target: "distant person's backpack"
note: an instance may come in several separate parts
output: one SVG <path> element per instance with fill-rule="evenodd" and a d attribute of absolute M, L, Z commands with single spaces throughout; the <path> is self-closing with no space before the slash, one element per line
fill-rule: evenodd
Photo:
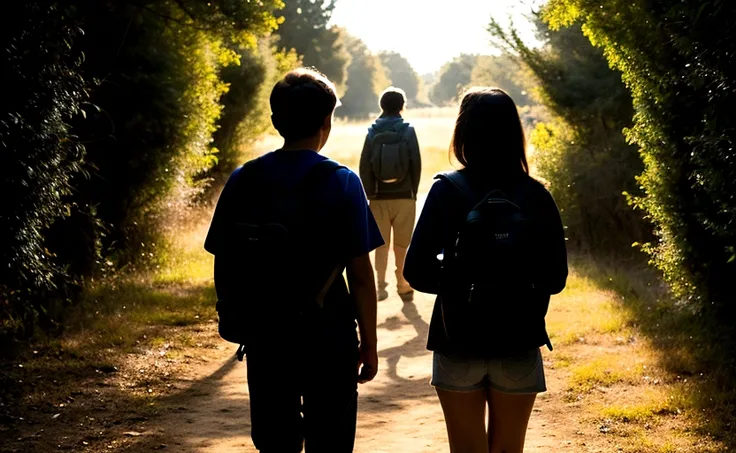
<path fill-rule="evenodd" d="M 403 133 L 399 133 L 395 131 L 384 131 L 376 133 L 371 139 L 371 166 L 377 180 L 388 184 L 401 182 L 406 178 L 409 172 L 410 160 L 411 159 L 408 140 L 413 130 L 409 125 Z"/>
<path fill-rule="evenodd" d="M 534 257 L 531 220 L 523 208 L 524 181 L 517 182 L 511 191 L 493 190 L 480 198 L 474 193 L 462 172 L 452 172 L 437 177 L 446 180 L 459 190 L 465 198 L 469 212 L 457 231 L 451 246 L 442 253 L 442 277 L 440 299 L 445 330 L 451 341 L 463 346 L 464 350 L 481 354 L 488 351 L 512 352 L 517 347 L 514 343 L 515 333 L 525 331 L 525 324 L 530 322 L 541 307 L 528 306 L 534 291 L 533 263 Z"/>
<path fill-rule="evenodd" d="M 315 253 L 314 235 L 316 217 L 311 209 L 316 189 L 325 184 L 329 174 L 342 167 L 334 161 L 326 160 L 316 163 L 293 188 L 269 187 L 265 182 L 261 159 L 246 164 L 239 174 L 234 188 L 239 201 L 239 210 L 225 228 L 223 243 L 227 244 L 226 250 L 215 256 L 215 283 L 218 299 L 219 334 L 223 339 L 240 345 L 239 358 L 251 347 L 269 347 L 280 342 L 286 332 L 298 326 L 305 314 L 320 309 L 326 295 L 344 268 L 344 263 L 337 263 L 327 254 Z"/>

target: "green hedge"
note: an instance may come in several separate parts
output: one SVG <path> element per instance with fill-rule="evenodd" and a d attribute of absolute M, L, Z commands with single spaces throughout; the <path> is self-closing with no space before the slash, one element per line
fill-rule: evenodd
<path fill-rule="evenodd" d="M 0 333 L 32 327 L 35 313 L 43 308 L 39 306 L 39 293 L 65 294 L 73 281 L 63 264 L 48 247 L 45 233 L 55 222 L 69 215 L 72 205 L 70 198 L 73 190 L 72 179 L 80 172 L 85 149 L 71 131 L 69 121 L 81 113 L 81 106 L 87 100 L 86 83 L 79 70 L 83 54 L 71 44 L 81 35 L 69 8 L 52 3 L 21 2 L 13 8 L 7 8 L 0 21 L 3 60 L 0 71 L 4 85 L 3 101 L 0 105 L 0 213 L 0 275 Z"/>
<path fill-rule="evenodd" d="M 0 295 L 1 335 L 29 335 L 39 316 L 49 324 L 59 319 L 65 305 L 88 277 L 157 259 L 164 247 L 161 240 L 162 225 L 180 219 L 171 216 L 185 208 L 205 188 L 207 180 L 199 177 L 217 164 L 217 149 L 212 143 L 223 109 L 221 97 L 233 87 L 221 78 L 222 69 L 238 65 L 242 55 L 232 49 L 255 52 L 259 42 L 279 24 L 274 14 L 281 1 L 244 2 L 237 0 L 124 1 L 62 0 L 54 2 L 26 1 L 7 8 L 2 17 L 2 72 L 6 88 L 0 123 L 0 179 L 5 195 L 0 202 L 0 253 L 5 264 L 0 272 Z M 261 87 L 248 86 L 240 90 L 260 92 Z"/>
<path fill-rule="evenodd" d="M 627 132 L 628 139 L 639 146 L 645 167 L 638 180 L 645 194 L 632 197 L 632 203 L 645 211 L 657 228 L 657 240 L 644 246 L 677 295 L 703 307 L 718 307 L 734 312 L 733 302 L 736 292 L 732 283 L 736 275 L 736 158 L 733 148 L 736 137 L 736 35 L 736 4 L 724 1 L 690 1 L 550 0 L 544 16 L 554 28 L 579 21 L 591 42 L 603 49 L 610 65 L 621 72 L 625 83 L 632 95 L 635 109 L 634 124 Z"/>
<path fill-rule="evenodd" d="M 562 213 L 571 249 L 602 256 L 643 261 L 645 255 L 631 247 L 633 243 L 645 241 L 651 238 L 651 225 L 643 219 L 643 212 L 629 207 L 625 194 L 637 192 L 636 175 L 644 169 L 636 146 L 627 143 L 622 130 L 632 124 L 633 107 L 631 97 L 621 79 L 620 73 L 609 68 L 602 51 L 592 46 L 577 24 L 557 30 L 550 30 L 546 23 L 537 18 L 538 35 L 548 37 L 542 48 L 529 48 L 515 32 L 506 32 L 494 21 L 489 29 L 496 40 L 506 47 L 533 75 L 537 86 L 530 89 L 552 115 L 552 119 L 535 127 L 530 140 L 535 150 L 535 162 L 542 177 L 546 179 Z"/>

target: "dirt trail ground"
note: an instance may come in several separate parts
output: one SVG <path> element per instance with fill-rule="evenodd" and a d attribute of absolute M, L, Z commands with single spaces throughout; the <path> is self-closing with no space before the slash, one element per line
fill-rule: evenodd
<path fill-rule="evenodd" d="M 376 380 L 360 388 L 359 424 L 355 452 L 448 452 L 444 421 L 435 393 L 429 385 L 431 366 L 431 354 L 424 348 L 433 299 L 427 295 L 418 295 L 413 303 L 403 304 L 396 295 L 379 305 L 380 372 Z M 249 437 L 248 396 L 244 365 L 236 361 L 232 355 L 234 348 L 223 343 L 220 348 L 201 358 L 203 365 L 190 371 L 191 387 L 183 392 L 179 400 L 173 400 L 165 415 L 148 423 L 149 431 L 144 442 L 139 445 L 142 451 L 166 444 L 168 451 L 206 453 L 255 452 Z M 528 452 L 563 451 L 570 440 L 548 416 L 550 402 L 560 395 L 553 370 L 549 377 L 552 390 L 548 396 L 541 399 L 533 415 L 528 438 Z"/>

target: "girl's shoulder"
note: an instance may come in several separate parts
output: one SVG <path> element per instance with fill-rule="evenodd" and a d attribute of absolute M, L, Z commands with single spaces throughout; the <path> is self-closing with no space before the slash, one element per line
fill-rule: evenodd
<path fill-rule="evenodd" d="M 548 196 L 550 193 L 548 189 L 548 184 L 547 182 L 528 175 L 525 178 L 525 183 L 529 190 L 536 194 L 544 196 Z"/>
<path fill-rule="evenodd" d="M 456 170 L 438 173 L 434 177 L 434 182 L 431 188 L 428 196 L 435 199 L 442 199 L 453 198 L 453 196 L 461 196 L 461 191 L 458 186 L 465 178 L 463 174 L 463 170 Z"/>
<path fill-rule="evenodd" d="M 549 189 L 549 185 L 545 181 L 536 179 L 530 176 L 525 184 L 526 188 L 523 198 L 527 207 L 534 211 L 546 216 L 553 212 L 557 212 L 558 210 L 556 203 Z"/>

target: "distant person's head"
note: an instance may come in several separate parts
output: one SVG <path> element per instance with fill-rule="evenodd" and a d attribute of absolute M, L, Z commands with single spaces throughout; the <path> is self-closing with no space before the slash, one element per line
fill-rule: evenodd
<path fill-rule="evenodd" d="M 392 86 L 388 88 L 381 94 L 379 104 L 382 111 L 382 116 L 399 116 L 402 112 L 406 103 L 406 93 L 400 88 Z"/>
<path fill-rule="evenodd" d="M 467 91 L 462 100 L 453 135 L 451 149 L 458 161 L 467 168 L 499 175 L 508 176 L 524 173 L 529 174 L 529 169 L 526 154 L 526 142 L 522 124 L 515 103 L 506 92 L 498 88 L 474 87 Z"/>
<path fill-rule="evenodd" d="M 290 72 L 274 86 L 270 98 L 270 103 L 272 114 L 272 123 L 287 143 L 291 143 L 313 139 L 318 145 L 317 150 L 321 149 L 326 142 L 331 130 L 333 113 L 339 102 L 334 84 L 328 80 L 326 76 L 315 70 L 303 68 L 299 68 Z"/>

